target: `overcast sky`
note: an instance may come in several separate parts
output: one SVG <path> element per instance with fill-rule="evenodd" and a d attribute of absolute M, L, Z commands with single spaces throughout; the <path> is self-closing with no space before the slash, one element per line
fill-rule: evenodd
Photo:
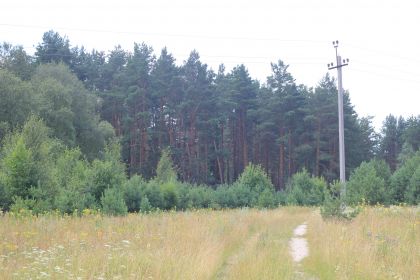
<path fill-rule="evenodd" d="M 125 50 L 132 50 L 134 42 L 144 42 L 154 48 L 156 56 L 165 45 L 181 65 L 192 49 L 197 49 L 203 61 L 216 71 L 220 63 L 224 63 L 228 70 L 241 63 L 246 65 L 252 77 L 263 82 L 271 72 L 270 63 L 280 59 L 290 65 L 289 69 L 297 82 L 314 87 L 328 70 L 326 64 L 335 61 L 335 53 L 331 42 L 339 39 L 339 53 L 350 60 L 349 66 L 343 67 L 343 87 L 350 92 L 351 100 L 359 116 L 373 116 L 375 125 L 378 129 L 387 114 L 408 116 L 420 114 L 420 0 L 399 0 L 395 1 L 381 0 L 272 0 L 235 1 L 219 0 L 204 1 L 194 0 L 120 0 L 116 1 L 94 0 L 73 0 L 69 1 L 47 0 L 28 1 L 20 0 L 0 0 L 0 40 L 21 45 L 30 53 L 34 53 L 34 48 L 42 39 L 42 34 L 51 29 L 69 37 L 72 46 L 83 45 L 88 49 L 111 50 L 119 43 Z M 331 71 L 332 76 L 336 76 L 336 71 Z"/>

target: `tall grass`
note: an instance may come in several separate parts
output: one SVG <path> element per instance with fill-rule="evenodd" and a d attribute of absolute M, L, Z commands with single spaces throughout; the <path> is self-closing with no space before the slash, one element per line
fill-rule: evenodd
<path fill-rule="evenodd" d="M 7 214 L 0 216 L 0 279 L 199 279 L 299 279 L 303 277 L 310 279 L 417 279 L 420 274 L 419 221 L 419 211 L 412 208 L 366 208 L 353 222 L 323 221 L 315 208 L 286 207 L 273 210 L 255 210 L 249 209 L 218 211 L 204 210 L 184 212 L 170 212 L 145 214 L 131 214 L 125 217 L 108 217 L 96 214 L 89 214 L 82 217 L 61 216 L 53 214 L 36 217 L 21 215 L 17 217 Z M 289 243 L 294 228 L 306 221 L 308 226 L 309 257 L 303 260 L 301 265 L 294 264 L 289 253 Z"/>
<path fill-rule="evenodd" d="M 310 249 L 310 256 L 302 262 L 308 274 L 316 276 L 320 279 L 420 279 L 420 215 L 419 208 L 393 207 L 388 208 L 378 207 L 365 208 L 353 222 L 332 221 L 324 222 L 319 215 L 312 215 L 308 222 L 308 241 Z"/>
<path fill-rule="evenodd" d="M 131 214 L 126 217 L 106 217 L 98 215 L 91 215 L 80 217 L 43 216 L 18 218 L 7 215 L 0 217 L 0 274 L 2 279 L 50 278 L 55 279 L 216 279 L 220 278 L 237 279 L 236 275 L 247 275 L 246 270 L 252 267 L 252 274 L 255 279 L 273 279 L 273 275 L 282 270 L 284 275 L 292 271 L 287 249 L 287 241 L 293 229 L 308 213 L 307 209 L 287 208 L 271 211 L 243 210 L 154 213 L 147 215 L 139 215 Z M 265 277 L 258 277 L 262 273 L 270 273 Z M 237 265 L 230 264 L 237 259 Z M 253 261 L 258 256 L 258 262 Z"/>

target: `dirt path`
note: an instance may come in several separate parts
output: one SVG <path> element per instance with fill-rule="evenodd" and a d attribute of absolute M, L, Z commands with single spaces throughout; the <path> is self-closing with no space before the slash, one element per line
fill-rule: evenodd
<path fill-rule="evenodd" d="M 303 259 L 309 255 L 309 251 L 307 242 L 306 238 L 302 237 L 306 234 L 307 228 L 307 226 L 305 222 L 294 229 L 294 237 L 290 240 L 289 245 L 290 243 L 290 252 L 294 261 L 299 262 Z"/>
<path fill-rule="evenodd" d="M 246 251 L 246 248 L 250 248 L 255 247 L 257 243 L 260 236 L 260 232 L 258 232 L 252 235 L 246 240 L 244 244 L 237 249 L 234 254 L 231 255 L 227 258 L 218 272 L 216 276 L 216 279 L 229 279 L 229 275 L 231 270 L 240 260 L 244 255 Z"/>

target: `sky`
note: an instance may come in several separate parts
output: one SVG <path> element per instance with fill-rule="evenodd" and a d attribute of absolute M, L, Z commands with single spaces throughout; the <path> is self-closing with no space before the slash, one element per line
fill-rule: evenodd
<path fill-rule="evenodd" d="M 108 51 L 119 45 L 128 50 L 132 50 L 134 42 L 144 42 L 153 48 L 158 56 L 162 47 L 167 47 L 181 65 L 193 49 L 198 51 L 203 62 L 216 71 L 219 64 L 224 63 L 228 71 L 238 64 L 244 64 L 252 77 L 263 83 L 271 73 L 270 63 L 280 59 L 289 65 L 289 71 L 299 84 L 315 87 L 327 72 L 336 77 L 336 71 L 328 71 L 327 63 L 335 62 L 335 51 L 331 41 L 339 40 L 339 55 L 350 60 L 349 65 L 343 68 L 343 88 L 349 92 L 351 101 L 360 117 L 373 116 L 373 125 L 379 130 L 385 117 L 390 114 L 407 117 L 420 114 L 420 38 L 418 34 L 420 26 L 420 1 L 416 0 L 266 0 L 213 0 L 209 1 L 191 0 L 117 0 L 74 0 L 70 1 L 48 0 L 0 0 L 0 40 L 24 47 L 27 52 L 33 54 L 45 31 L 53 30 L 68 38 L 72 46 L 83 46 L 89 50 L 94 49 Z"/>

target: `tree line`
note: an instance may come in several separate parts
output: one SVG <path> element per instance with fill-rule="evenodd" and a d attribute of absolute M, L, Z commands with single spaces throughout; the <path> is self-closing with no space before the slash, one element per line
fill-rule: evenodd
<path fill-rule="evenodd" d="M 277 190 L 285 190 L 293 175 L 303 170 L 312 176 L 323 178 L 328 182 L 336 181 L 339 171 L 338 157 L 337 90 L 334 79 L 326 74 L 314 89 L 297 83 L 282 60 L 271 64 L 272 72 L 263 83 L 253 79 L 244 65 L 238 65 L 228 72 L 222 64 L 216 72 L 202 62 L 197 51 L 193 51 L 180 66 L 165 47 L 157 57 L 152 48 L 144 43 L 135 43 L 132 51 L 127 51 L 118 46 L 108 52 L 94 50 L 88 51 L 83 47 L 72 47 L 68 39 L 53 31 L 47 31 L 31 57 L 22 47 L 4 43 L 0 48 L 0 137 L 2 141 L 1 161 L 5 164 L 14 144 L 24 145 L 20 149 L 31 147 L 31 139 L 18 141 L 31 123 L 41 122 L 47 136 L 58 142 L 61 149 L 73 151 L 89 165 L 105 160 L 109 143 L 118 143 L 121 148 L 122 167 L 128 177 L 139 175 L 146 181 L 157 177 L 156 169 L 163 150 L 169 148 L 178 179 L 183 182 L 213 186 L 234 184 L 250 163 L 260 166 Z M 346 92 L 344 100 L 345 133 L 347 174 L 351 174 L 362 163 L 377 158 L 385 161 L 392 173 L 419 150 L 420 138 L 420 117 L 400 118 L 388 115 L 379 134 L 373 129 L 370 118 L 359 118 Z M 33 187 L 43 181 L 35 176 L 28 184 Z M 95 195 L 98 202 L 105 187 Z M 33 156 L 40 151 L 31 150 Z"/>

